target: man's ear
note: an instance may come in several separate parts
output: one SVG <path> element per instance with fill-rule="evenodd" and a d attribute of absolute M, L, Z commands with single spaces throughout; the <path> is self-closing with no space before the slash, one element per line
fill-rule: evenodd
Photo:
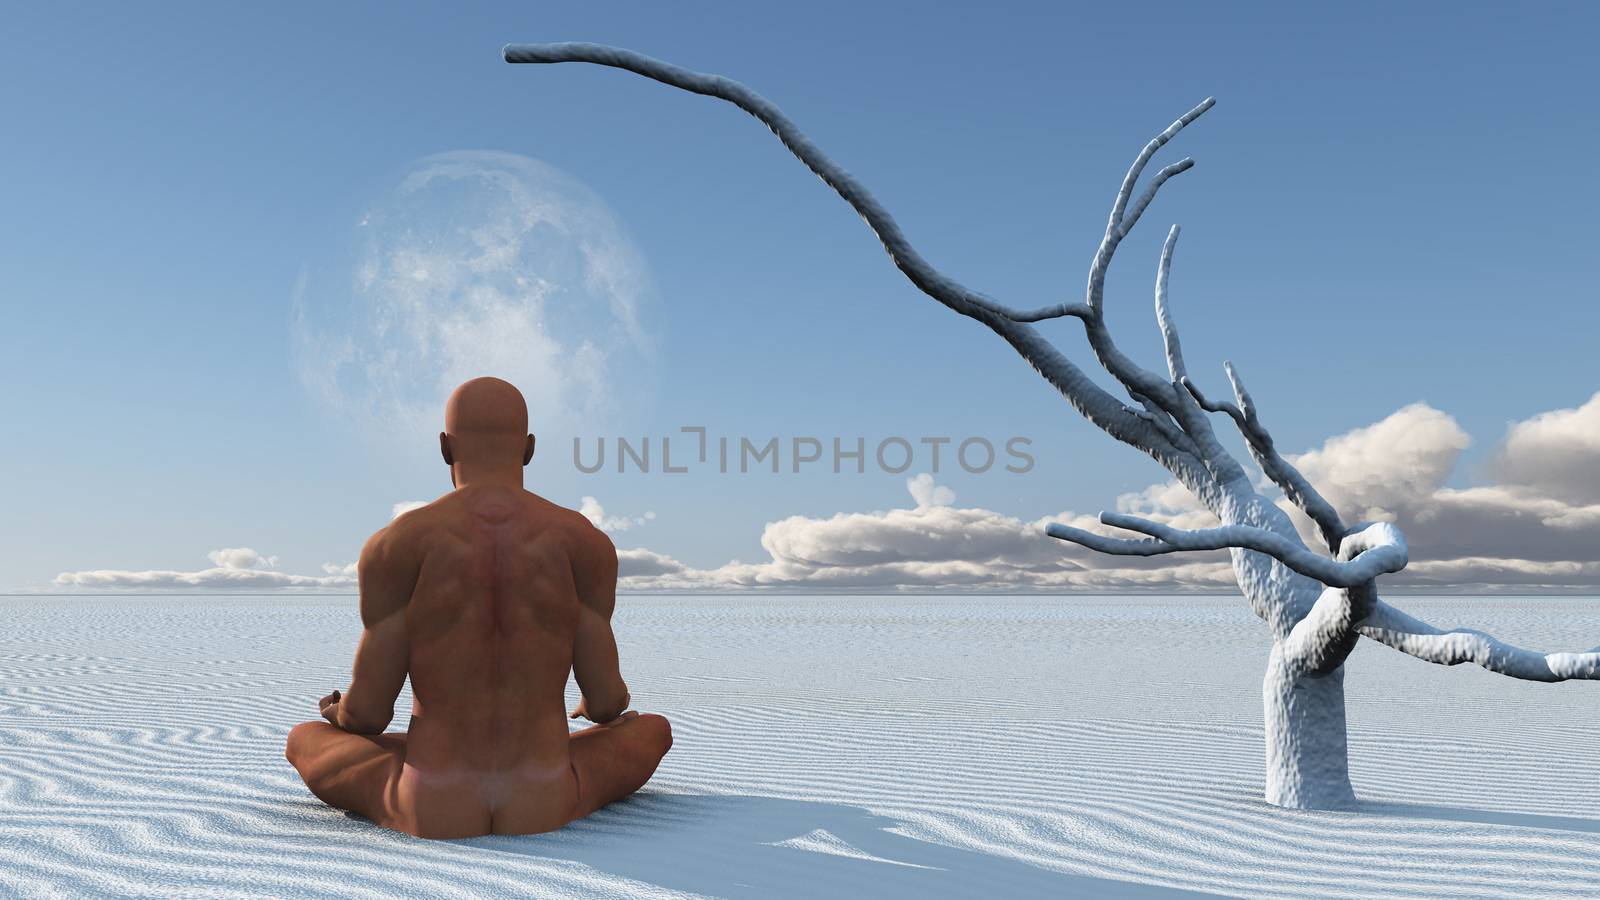
<path fill-rule="evenodd" d="M 452 466 L 454 462 L 452 449 L 447 432 L 440 432 L 439 438 L 441 454 L 445 463 Z"/>
<path fill-rule="evenodd" d="M 536 442 L 534 434 L 528 434 L 527 441 L 522 462 L 523 466 L 527 466 L 531 461 L 535 452 L 535 444 Z"/>

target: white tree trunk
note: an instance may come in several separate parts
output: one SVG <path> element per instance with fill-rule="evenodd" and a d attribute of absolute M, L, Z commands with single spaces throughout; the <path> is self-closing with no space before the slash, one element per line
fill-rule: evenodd
<path fill-rule="evenodd" d="M 1275 641 L 1263 685 L 1266 761 L 1266 801 L 1282 807 L 1320 810 L 1353 808 L 1356 802 L 1348 773 L 1347 734 L 1342 665 L 1325 675 L 1306 674 L 1286 659 L 1281 644 Z"/>
<path fill-rule="evenodd" d="M 1300 809 L 1349 809 L 1356 803 L 1348 775 L 1347 731 L 1342 664 L 1316 675 L 1309 660 L 1292 652 L 1289 640 L 1293 627 L 1311 612 L 1322 587 L 1318 583 L 1287 569 L 1262 553 L 1236 549 L 1232 552 L 1235 574 L 1253 609 L 1273 628 L 1274 641 L 1263 683 L 1266 784 L 1265 800 L 1275 805 Z M 1224 523 L 1246 525 L 1288 537 L 1294 534 L 1292 523 L 1283 511 L 1244 484 L 1235 483 L 1223 491 L 1212 509 Z"/>

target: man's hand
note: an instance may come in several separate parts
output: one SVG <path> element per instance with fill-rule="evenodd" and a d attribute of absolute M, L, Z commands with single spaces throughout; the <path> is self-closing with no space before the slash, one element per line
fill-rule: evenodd
<path fill-rule="evenodd" d="M 587 719 L 598 724 L 602 724 L 630 717 L 638 713 L 624 712 L 620 711 L 616 714 L 609 716 L 596 717 L 589 712 L 587 706 L 587 698 L 581 698 L 576 708 L 569 714 L 569 718 L 575 719 L 582 718 Z M 631 701 L 625 692 L 621 709 L 626 710 Z"/>
<path fill-rule="evenodd" d="M 336 689 L 332 693 L 321 698 L 319 702 L 319 706 L 322 717 L 335 726 L 339 727 L 338 715 L 341 697 L 340 691 Z"/>

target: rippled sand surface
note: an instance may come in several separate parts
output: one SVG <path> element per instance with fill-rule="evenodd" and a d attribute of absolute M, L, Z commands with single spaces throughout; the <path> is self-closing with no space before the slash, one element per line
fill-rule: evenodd
<path fill-rule="evenodd" d="M 1353 779 L 1366 808 L 1356 813 L 1296 813 L 1264 805 L 1259 685 L 1269 644 L 1239 598 L 623 597 L 617 618 L 625 671 L 639 707 L 671 717 L 677 744 L 645 791 L 557 834 L 430 843 L 394 834 L 319 804 L 281 757 L 286 730 L 315 714 L 316 697 L 345 684 L 358 627 L 354 597 L 0 597 L 0 895 L 35 896 L 843 896 L 1181 896 L 1188 892 L 1267 897 L 1421 896 L 1436 897 L 1600 897 L 1600 683 L 1525 684 L 1467 667 L 1435 667 L 1366 642 L 1348 663 Z M 1577 650 L 1600 644 L 1600 600 L 1398 598 L 1398 605 L 1441 626 L 1472 625 L 1530 647 Z M 408 694 L 393 727 L 405 728 Z"/>

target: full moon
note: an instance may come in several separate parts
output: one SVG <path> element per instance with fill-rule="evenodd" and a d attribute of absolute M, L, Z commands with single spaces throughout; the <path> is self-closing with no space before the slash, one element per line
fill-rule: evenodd
<path fill-rule="evenodd" d="M 370 204 L 325 265 L 304 270 L 293 294 L 294 361 L 303 386 L 328 412 L 380 434 L 426 435 L 441 429 L 444 400 L 458 383 L 485 374 L 515 383 L 527 397 L 532 426 L 566 428 L 592 424 L 612 410 L 617 398 L 613 383 L 633 386 L 645 376 L 647 340 L 639 324 L 639 305 L 649 286 L 641 255 L 603 202 L 578 180 L 536 159 L 505 153 L 458 151 L 418 159 Z"/>

